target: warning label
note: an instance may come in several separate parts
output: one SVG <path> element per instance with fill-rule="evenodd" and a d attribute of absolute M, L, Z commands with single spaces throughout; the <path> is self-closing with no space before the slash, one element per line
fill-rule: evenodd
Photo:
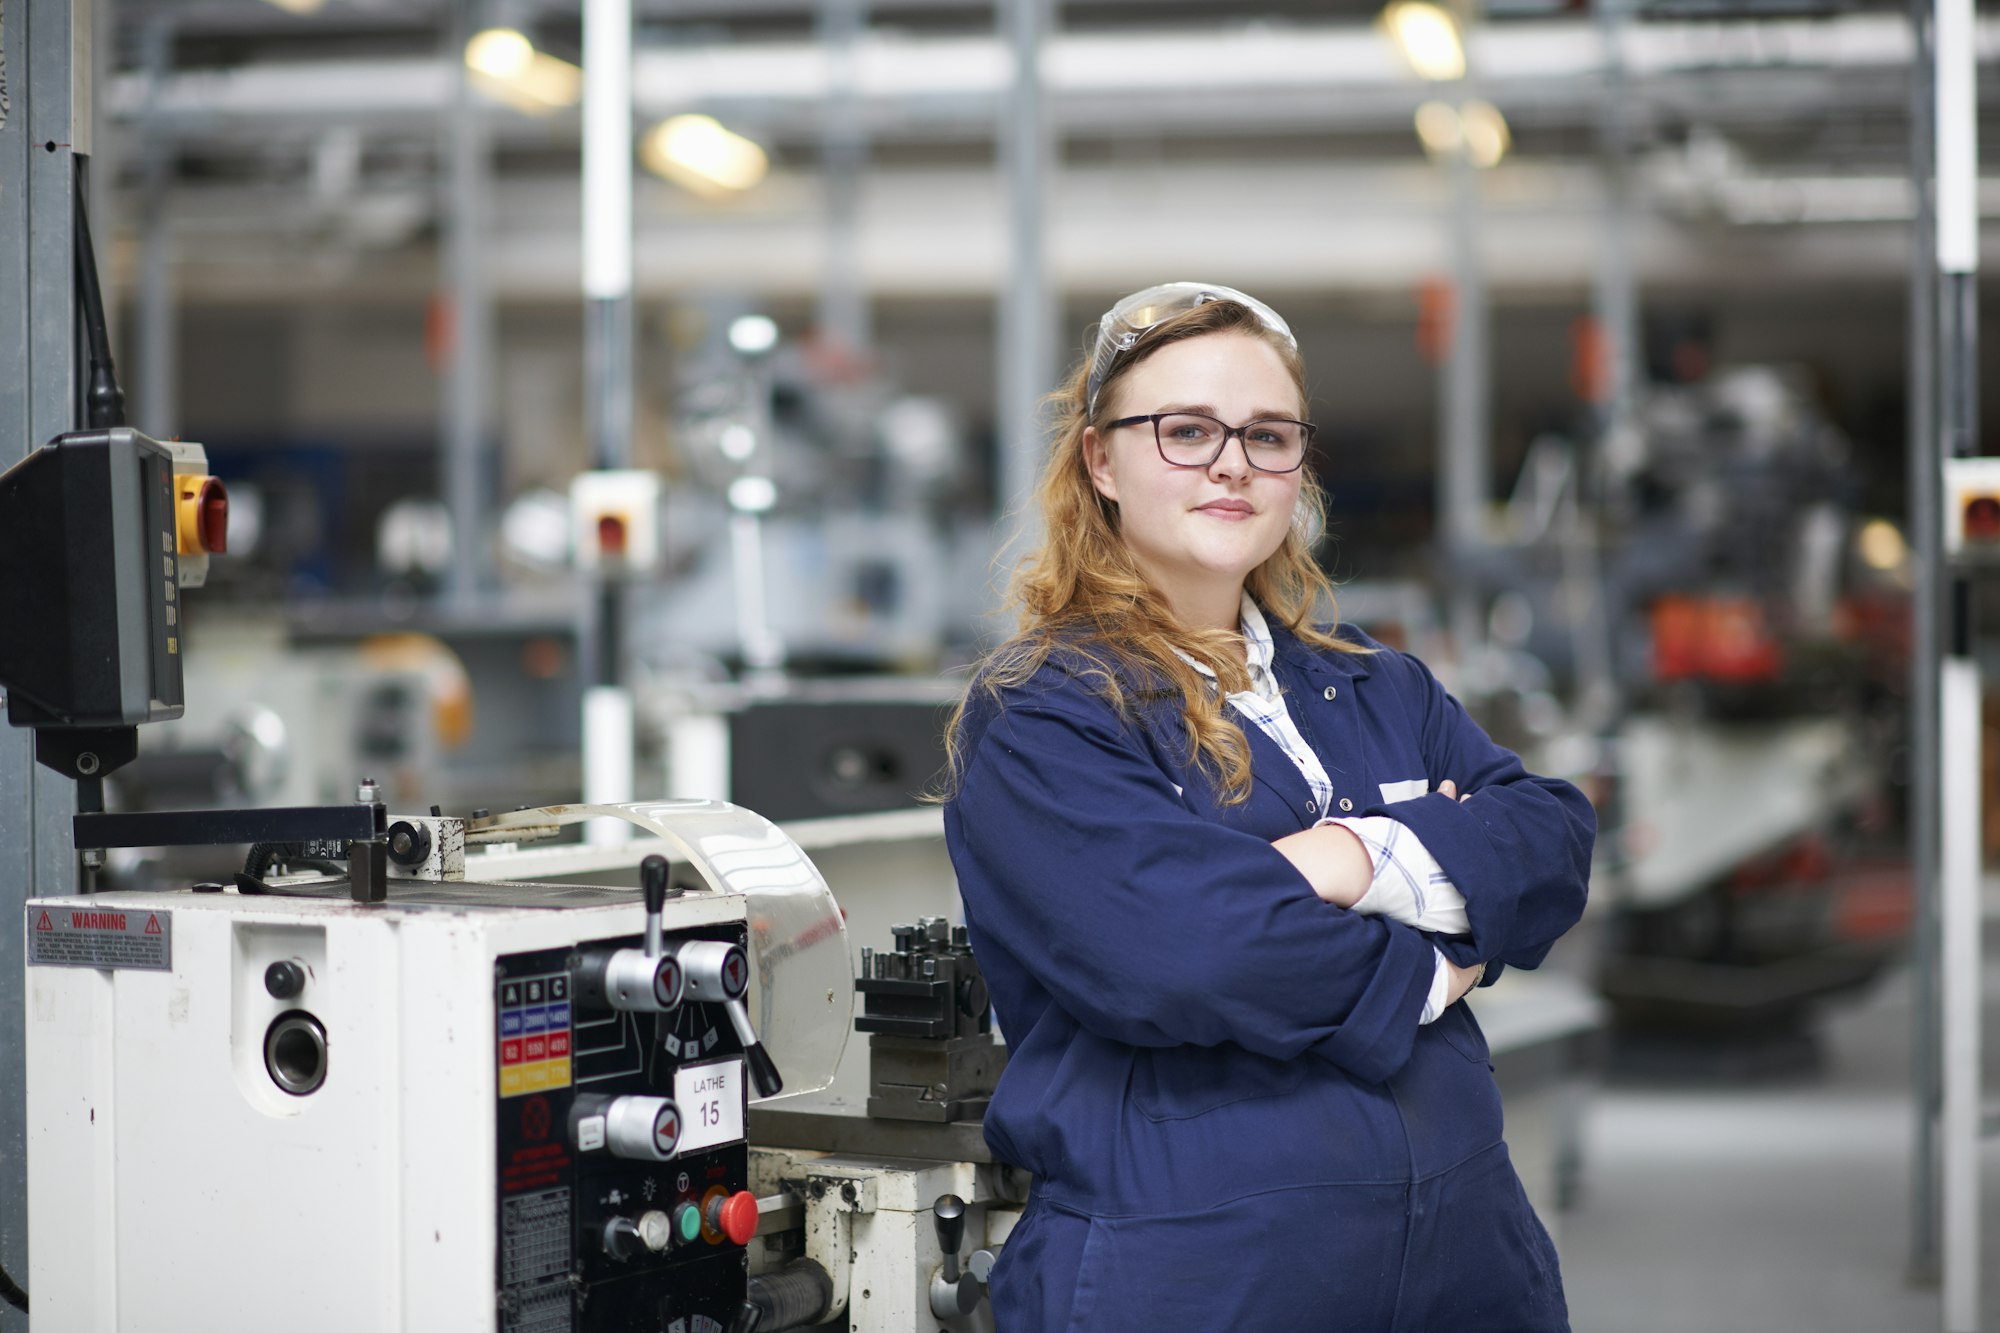
<path fill-rule="evenodd" d="M 171 970 L 171 912 L 88 906 L 89 899 L 79 899 L 77 906 L 29 905 L 26 910 L 27 963 L 32 966 L 64 966 L 118 969 Z"/>
<path fill-rule="evenodd" d="M 568 1188 L 558 1188 L 505 1201 L 501 1208 L 500 1265 L 502 1328 L 509 1333 L 571 1333 L 573 1322 L 568 1276 L 573 1263 L 571 1197 Z"/>

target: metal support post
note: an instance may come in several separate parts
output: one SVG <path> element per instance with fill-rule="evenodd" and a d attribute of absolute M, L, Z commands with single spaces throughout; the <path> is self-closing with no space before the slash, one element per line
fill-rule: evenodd
<path fill-rule="evenodd" d="M 452 521 L 453 556 L 445 591 L 450 602 L 463 611 L 488 583 L 488 467 L 492 437 L 490 396 L 494 355 L 493 305 L 485 262 L 486 232 L 490 219 L 491 129 L 489 118 L 462 57 L 476 27 L 473 0 L 456 0 L 451 10 L 447 67 L 456 85 L 446 119 L 447 192 L 444 202 L 444 297 L 450 333 L 441 407 L 443 430 L 440 487 Z"/>
<path fill-rule="evenodd" d="M 631 0 L 585 0 L 583 18 L 584 92 L 583 115 L 583 292 L 585 300 L 586 410 L 593 465 L 603 470 L 631 467 L 635 390 L 634 355 Z M 583 674 L 583 798 L 592 804 L 633 799 L 634 708 L 630 693 L 623 684 L 624 599 L 617 579 L 599 574 L 590 593 L 580 636 Z M 594 820 L 586 832 L 592 842 L 622 842 L 631 828 L 621 820 Z"/>
<path fill-rule="evenodd" d="M 1462 559 L 1484 540 L 1484 510 L 1490 486 L 1488 429 L 1490 390 L 1487 298 L 1479 247 L 1480 213 L 1478 169 L 1463 150 L 1454 153 L 1450 165 L 1452 191 L 1451 238 L 1453 297 L 1450 346 L 1443 377 L 1442 448 L 1437 477 L 1440 540 L 1451 559 Z"/>
<path fill-rule="evenodd" d="M 1914 899 L 1911 969 L 1913 1006 L 1910 1277 L 1918 1282 L 1936 1282 L 1939 1269 L 1937 1123 L 1941 1102 L 1938 989 L 1939 730 L 1939 582 L 1941 466 L 1936 433 L 1936 261 L 1932 189 L 1933 117 L 1931 0 L 1909 0 L 1913 55 L 1909 83 L 1909 160 L 1913 207 L 1908 302 L 1907 396 L 1908 522 L 1915 571 L 1910 688 L 1910 788 L 1907 835 L 1911 852 Z"/>
<path fill-rule="evenodd" d="M 1006 186 L 1010 245 L 1009 265 L 998 316 L 997 426 L 998 456 L 996 507 L 1001 517 L 1002 540 L 1019 542 L 1022 550 L 1033 538 L 1032 494 L 1043 455 L 1043 417 L 1039 401 L 1052 387 L 1057 373 L 1053 351 L 1054 305 L 1045 250 L 1047 181 L 1055 167 L 1055 141 L 1047 110 L 1039 61 L 1052 27 L 1052 0 L 1017 0 L 999 7 L 1000 25 L 1014 62 L 1014 79 L 998 132 Z"/>
<path fill-rule="evenodd" d="M 1451 337 L 1440 388 L 1440 445 L 1436 481 L 1436 540 L 1453 571 L 1448 616 L 1452 636 L 1468 660 L 1483 636 L 1477 590 L 1469 579 L 1460 575 L 1486 541 L 1486 507 L 1490 491 L 1490 362 L 1488 301 L 1480 247 L 1480 170 L 1462 139 L 1447 161 L 1451 185 L 1450 242 L 1452 281 Z M 1471 40 L 1474 3 L 1457 6 L 1466 52 L 1466 74 L 1452 89 L 1452 100 L 1460 112 L 1477 95 Z"/>
<path fill-rule="evenodd" d="M 826 194 L 826 263 L 822 274 L 817 322 L 821 333 L 845 353 L 859 355 L 872 344 L 870 309 L 860 250 L 860 202 L 869 149 L 858 89 L 858 43 L 866 22 L 867 0 L 826 0 L 821 19 L 821 37 L 833 69 L 822 139 L 822 177 Z"/>
<path fill-rule="evenodd" d="M 1593 315 L 1605 348 L 1607 379 L 1602 421 L 1603 436 L 1610 438 L 1635 428 L 1639 389 L 1638 285 L 1631 244 L 1635 217 L 1631 156 L 1634 148 L 1632 89 L 1624 59 L 1624 36 L 1629 29 L 1632 0 L 1597 0 L 1597 13 L 1606 62 L 1604 103 L 1601 123 L 1600 170 L 1606 192 L 1597 279 L 1593 294 Z"/>
<path fill-rule="evenodd" d="M 594 466 L 608 470 L 631 466 L 634 411 L 633 322 L 633 229 L 631 0 L 587 0 L 584 6 L 583 197 L 583 289 L 586 305 L 586 407 Z"/>
<path fill-rule="evenodd" d="M 162 441 L 179 436 L 177 306 L 172 235 L 169 220 L 175 144 L 170 133 L 160 128 L 162 118 L 157 111 L 158 99 L 171 69 L 174 35 L 172 21 L 156 15 L 142 30 L 142 61 L 146 74 L 146 112 L 142 137 L 144 191 L 138 207 L 141 221 L 141 266 L 136 324 L 137 344 L 136 421 L 145 432 Z"/>
<path fill-rule="evenodd" d="M 1980 1257 L 1981 1022 L 1982 986 L 1980 688 L 1968 581 L 1962 571 L 1952 578 L 1939 690 L 1941 835 L 1939 908 L 1942 1104 L 1939 1128 L 1942 1189 L 1943 1326 L 1947 1333 L 1976 1333 L 1979 1325 Z M 1932 47 L 1935 87 L 1937 313 L 1939 317 L 1937 378 L 1940 454 L 1950 459 L 1976 454 L 1979 435 L 1977 336 L 1978 199 L 1976 58 L 1973 0 L 1936 0 Z"/>
<path fill-rule="evenodd" d="M 88 23 L 71 0 L 10 0 L 0 8 L 0 75 L 8 94 L 0 119 L 0 290 L 21 296 L 0 302 L 0 467 L 9 466 L 35 447 L 82 421 L 74 273 L 74 191 L 91 147 L 90 97 L 92 61 Z M 0 725 L 0 903 L 10 913 L 29 897 L 74 893 L 78 880 L 69 824 L 77 809 L 74 785 L 35 764 L 33 733 Z M 20 1016 L 24 1011 L 22 939 L 18 929 L 0 929 L 0 1266 L 30 1291 L 25 1172 L 25 1057 Z M 0 1331 L 25 1330 L 27 1319 L 0 1303 Z"/>

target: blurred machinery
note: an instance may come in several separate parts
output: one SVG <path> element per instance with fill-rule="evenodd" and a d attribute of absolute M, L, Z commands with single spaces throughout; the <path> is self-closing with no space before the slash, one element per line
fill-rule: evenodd
<path fill-rule="evenodd" d="M 881 370 L 818 341 L 784 343 L 769 320 L 752 314 L 717 325 L 727 331 L 690 352 L 673 409 L 676 481 L 667 495 L 665 571 L 672 583 L 642 616 L 637 647 L 660 663 L 672 654 L 707 653 L 758 669 L 794 663 L 808 671 L 933 667 L 948 646 L 970 642 L 982 608 L 991 530 L 974 488 L 972 460 L 957 414 L 943 401 L 900 394 Z"/>
<path fill-rule="evenodd" d="M 1471 693 L 1507 694 L 1506 682 L 1568 685 L 1578 707 L 1510 743 L 1556 742 L 1577 775 L 1596 781 L 1601 815 L 1599 899 L 1610 903 L 1599 960 L 1599 989 L 1611 1005 L 1623 1059 L 1737 1073 L 1812 1059 L 1809 1018 L 1819 999 L 1869 980 L 1901 945 L 1911 910 L 1909 880 L 1892 848 L 1908 654 L 1908 554 L 1893 526 L 1863 516 L 1845 441 L 1814 408 L 1804 379 L 1786 370 L 1750 366 L 1651 391 L 1636 430 L 1606 445 L 1597 477 L 1585 479 L 1566 444 L 1547 438 L 1532 448 L 1508 513 L 1509 539 L 1486 564 L 1493 648 Z"/>

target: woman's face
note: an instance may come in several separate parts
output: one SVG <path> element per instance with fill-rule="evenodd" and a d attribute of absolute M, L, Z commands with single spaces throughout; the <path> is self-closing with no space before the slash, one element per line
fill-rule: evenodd
<path fill-rule="evenodd" d="M 1085 459 L 1097 491 L 1119 505 L 1121 534 L 1145 576 L 1173 602 L 1182 590 L 1195 591 L 1232 581 L 1236 585 L 1278 549 L 1292 520 L 1304 472 L 1263 472 L 1249 465 L 1241 438 L 1232 436 L 1209 466 L 1176 467 L 1162 459 L 1151 422 L 1085 433 Z M 1225 331 L 1171 343 L 1151 355 L 1116 383 L 1108 419 L 1167 412 L 1193 412 L 1213 417 L 1233 427 L 1263 418 L 1303 419 L 1303 407 L 1292 377 L 1276 350 L 1257 336 Z"/>

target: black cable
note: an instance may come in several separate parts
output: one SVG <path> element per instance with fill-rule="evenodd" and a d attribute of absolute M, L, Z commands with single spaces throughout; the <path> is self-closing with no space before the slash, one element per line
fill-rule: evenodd
<path fill-rule="evenodd" d="M 29 1299 L 27 1291 L 16 1284 L 4 1269 L 0 1266 L 0 1298 L 24 1313 L 29 1313 Z"/>
<path fill-rule="evenodd" d="M 123 393 L 117 382 L 110 349 L 106 316 L 86 208 L 83 172 L 73 172 L 75 257 L 77 288 L 82 323 L 89 347 L 90 369 L 86 402 L 88 425 L 95 430 L 125 425 Z"/>

